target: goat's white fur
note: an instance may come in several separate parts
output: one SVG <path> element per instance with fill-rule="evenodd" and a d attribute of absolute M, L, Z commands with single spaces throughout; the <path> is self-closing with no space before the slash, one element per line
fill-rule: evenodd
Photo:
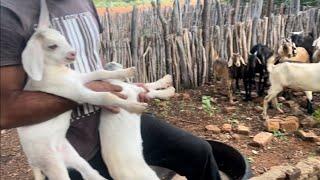
<path fill-rule="evenodd" d="M 315 40 L 314 41 L 312 47 L 313 45 L 316 49 L 320 49 L 320 37 L 319 37 Z"/>
<path fill-rule="evenodd" d="M 57 31 L 47 27 L 49 20 L 43 23 L 45 17 L 49 17 L 45 4 L 45 0 L 41 0 L 41 9 L 39 27 L 31 37 L 22 55 L 23 66 L 30 78 L 24 90 L 35 91 L 40 91 L 53 94 L 70 99 L 79 103 L 87 103 L 104 106 L 115 105 L 123 108 L 131 112 L 141 112 L 146 108 L 146 104 L 134 101 L 130 102 L 119 98 L 111 93 L 105 92 L 95 92 L 85 87 L 84 84 L 90 81 L 108 79 L 121 79 L 133 76 L 135 72 L 135 68 L 130 68 L 111 72 L 103 70 L 84 74 L 80 74 L 66 67 L 70 60 L 75 60 L 69 58 L 70 52 L 74 53 L 74 49 L 69 45 L 64 37 Z M 44 178 L 43 173 L 51 180 L 69 180 L 67 167 L 73 168 L 79 171 L 84 179 L 102 180 L 105 179 L 83 159 L 79 155 L 65 137 L 70 124 L 71 110 L 42 123 L 18 128 L 18 132 L 21 144 L 35 175 L 35 179 L 39 180 Z M 58 47 L 50 50 L 51 45 L 57 45 Z M 47 16 L 42 14 L 47 12 Z"/>
<path fill-rule="evenodd" d="M 315 51 L 314 51 L 312 59 L 313 59 L 313 62 L 320 62 L 320 37 L 316 39 L 313 43 L 313 45 L 315 49 Z"/>
<path fill-rule="evenodd" d="M 102 111 L 99 129 L 101 144 L 101 152 L 104 160 L 113 179 L 118 180 L 129 180 L 133 179 L 146 180 L 157 180 L 159 179 L 154 171 L 148 166 L 143 157 L 143 152 L 141 132 L 141 114 L 133 114 L 121 108 L 120 113 L 115 114 L 108 111 Z M 166 99 L 174 95 L 175 90 L 172 86 L 172 79 L 170 75 L 168 75 L 153 83 L 148 83 L 144 85 L 149 91 L 146 95 L 151 98 L 155 98 Z M 115 80 L 110 80 L 111 83 L 121 86 L 123 89 L 123 93 L 127 95 L 129 101 L 137 101 L 139 93 L 145 91 L 144 89 L 133 84 L 123 82 Z M 158 90 L 156 89 L 166 88 L 162 90 Z"/>
<path fill-rule="evenodd" d="M 268 119 L 267 113 L 268 103 L 272 100 L 274 105 L 277 103 L 277 96 L 284 88 L 288 88 L 305 91 L 306 94 L 309 101 L 311 102 L 312 98 L 312 91 L 316 92 L 320 92 L 320 74 L 319 76 L 320 68 L 320 63 L 311 63 L 313 64 L 305 63 L 289 63 L 287 62 L 275 65 L 274 64 L 275 60 L 275 56 L 272 56 L 268 61 L 268 67 L 270 83 L 271 85 L 268 91 L 268 95 L 264 98 L 263 111 L 263 118 Z M 283 112 L 280 108 L 276 106 L 278 111 Z"/>

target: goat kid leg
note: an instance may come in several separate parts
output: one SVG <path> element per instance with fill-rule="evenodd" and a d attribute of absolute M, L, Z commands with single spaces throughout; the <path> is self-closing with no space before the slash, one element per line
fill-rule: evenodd
<path fill-rule="evenodd" d="M 66 149 L 64 159 L 65 162 L 67 167 L 69 167 L 73 168 L 79 172 L 85 180 L 107 180 L 99 174 L 98 171 L 97 171 L 91 167 L 89 163 L 82 158 L 69 143 L 70 142 L 66 142 Z"/>
<path fill-rule="evenodd" d="M 235 104 L 233 100 L 232 84 L 232 80 L 228 79 L 226 81 L 228 93 L 229 100 L 230 104 Z"/>
<path fill-rule="evenodd" d="M 245 101 L 248 101 L 248 95 L 249 97 L 248 93 L 249 89 L 248 91 L 248 81 L 244 76 L 243 81 L 245 92 Z"/>
<path fill-rule="evenodd" d="M 166 88 L 168 89 L 158 90 L 149 90 L 151 91 L 147 93 L 147 97 L 151 99 L 157 98 L 161 99 L 166 100 L 173 96 L 174 96 L 175 92 L 175 88 L 171 86 L 172 87 Z"/>
<path fill-rule="evenodd" d="M 313 98 L 312 91 L 305 91 L 305 93 L 307 97 L 307 110 L 308 114 L 312 114 L 314 111 L 312 105 L 312 100 Z"/>
<path fill-rule="evenodd" d="M 276 88 L 278 89 L 274 88 L 274 89 L 271 87 L 268 92 L 268 95 L 264 98 L 263 107 L 263 114 L 262 114 L 264 119 L 268 119 L 267 111 L 268 107 L 268 103 L 273 99 L 277 97 L 278 93 L 279 93 L 283 90 L 280 88 Z"/>
<path fill-rule="evenodd" d="M 46 160 L 41 163 L 41 168 L 39 168 L 46 176 L 49 180 L 70 180 L 70 178 L 66 167 L 64 163 L 63 164 L 63 160 L 58 157 L 54 156 L 56 157 L 51 157 L 51 158 Z"/>
<path fill-rule="evenodd" d="M 34 179 L 37 180 L 45 180 L 45 176 L 42 174 L 41 169 L 40 169 L 36 167 L 31 167 L 34 175 Z"/>
<path fill-rule="evenodd" d="M 173 80 L 172 81 L 172 76 L 170 75 L 165 75 L 164 77 L 152 83 L 147 83 L 146 82 L 145 87 L 150 90 L 152 89 L 154 90 L 167 88 L 171 86 L 172 86 Z"/>
<path fill-rule="evenodd" d="M 95 71 L 87 73 L 81 74 L 81 78 L 84 83 L 85 83 L 96 80 L 114 79 L 124 79 L 129 78 L 134 76 L 136 72 L 136 68 L 135 67 L 131 67 L 131 68 L 115 70 L 116 71 L 111 71 L 103 70 Z"/>
<path fill-rule="evenodd" d="M 144 111 L 146 109 L 147 105 L 146 103 L 142 103 L 138 102 L 124 100 L 113 94 L 108 92 L 95 92 L 88 89 L 86 89 L 82 91 L 81 100 L 90 104 L 102 106 L 117 106 L 122 108 L 130 112 L 135 113 L 140 113 Z"/>
<path fill-rule="evenodd" d="M 273 98 L 272 101 L 273 107 L 277 109 L 280 113 L 284 113 L 284 112 L 279 106 L 278 102 L 277 97 Z"/>
<path fill-rule="evenodd" d="M 258 90 L 258 95 L 261 96 L 263 95 L 263 84 L 262 79 L 264 78 L 264 74 L 262 71 L 259 75 L 259 79 Z"/>

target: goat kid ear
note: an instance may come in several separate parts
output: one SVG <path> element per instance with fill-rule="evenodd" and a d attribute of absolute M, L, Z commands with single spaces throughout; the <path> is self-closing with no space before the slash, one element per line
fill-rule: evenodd
<path fill-rule="evenodd" d="M 260 58 L 257 57 L 257 60 L 259 64 L 262 64 L 262 60 L 261 62 Z"/>
<path fill-rule="evenodd" d="M 42 48 L 41 41 L 39 36 L 32 36 L 28 42 L 23 52 L 22 53 L 22 61 L 23 67 L 26 72 L 30 78 L 34 80 L 39 81 L 42 79 L 44 66 L 44 53 Z"/>
<path fill-rule="evenodd" d="M 233 59 L 234 58 L 230 57 L 228 63 L 228 67 L 232 67 L 233 65 Z"/>
<path fill-rule="evenodd" d="M 240 60 L 243 65 L 247 65 L 247 64 L 243 58 L 244 57 L 240 56 Z"/>

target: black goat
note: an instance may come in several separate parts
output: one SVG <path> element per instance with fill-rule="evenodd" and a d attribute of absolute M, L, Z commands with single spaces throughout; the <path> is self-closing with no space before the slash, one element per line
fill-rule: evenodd
<path fill-rule="evenodd" d="M 312 57 L 314 49 L 314 47 L 312 45 L 313 41 L 314 43 L 314 38 L 313 33 L 308 33 L 308 35 L 307 36 L 303 36 L 302 33 L 294 33 L 291 35 L 291 39 L 294 44 L 295 42 L 296 47 L 302 47 L 306 49 L 309 55 L 309 57 Z M 310 58 L 310 62 L 312 61 Z"/>
<path fill-rule="evenodd" d="M 251 97 L 252 85 L 255 84 L 255 79 L 256 73 L 259 73 L 258 95 L 261 96 L 264 94 L 264 88 L 266 87 L 266 83 L 268 79 L 267 62 L 268 59 L 273 55 L 273 51 L 269 48 L 267 46 L 260 44 L 256 44 L 258 45 L 253 46 L 250 52 L 248 59 L 248 63 L 245 70 L 243 80 L 244 85 L 245 89 L 245 100 L 249 100 L 253 99 Z"/>
<path fill-rule="evenodd" d="M 232 53 L 234 54 L 229 58 L 228 65 L 231 78 L 235 80 L 236 87 L 236 91 L 240 91 L 239 80 L 243 79 L 244 75 L 244 71 L 245 71 L 247 65 L 246 63 L 240 54 L 236 53 Z"/>

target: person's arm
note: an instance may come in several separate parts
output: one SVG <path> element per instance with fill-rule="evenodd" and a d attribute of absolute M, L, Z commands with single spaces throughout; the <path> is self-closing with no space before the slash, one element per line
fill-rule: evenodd
<path fill-rule="evenodd" d="M 0 103 L 1 108 L 0 113 L 0 128 L 3 129 L 13 128 L 21 126 L 30 125 L 48 120 L 77 106 L 77 103 L 67 99 L 53 95 L 41 92 L 24 91 L 23 89 L 25 85 L 26 74 L 21 66 L 5 66 L 0 68 Z M 107 91 L 112 92 L 122 98 L 126 98 L 124 96 L 119 94 L 121 87 L 112 85 L 108 83 L 95 81 L 87 84 L 87 87 L 95 91 Z M 116 112 L 117 110 L 109 107 L 110 110 Z"/>

